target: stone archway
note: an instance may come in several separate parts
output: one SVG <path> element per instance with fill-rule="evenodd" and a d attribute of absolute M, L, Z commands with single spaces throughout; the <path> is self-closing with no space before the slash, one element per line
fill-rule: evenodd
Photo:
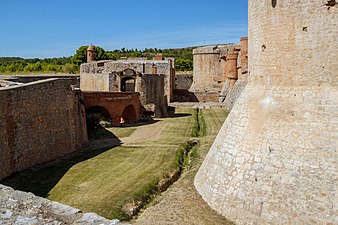
<path fill-rule="evenodd" d="M 135 85 L 137 73 L 132 69 L 129 68 L 124 70 L 120 73 L 121 82 L 120 87 L 120 91 L 123 92 L 135 92 Z"/>
<path fill-rule="evenodd" d="M 125 77 L 121 79 L 121 90 L 119 91 L 124 92 L 135 92 L 135 77 Z"/>
<path fill-rule="evenodd" d="M 121 116 L 121 123 L 127 123 L 125 124 L 131 123 L 135 123 L 137 120 L 137 116 L 136 111 L 134 105 L 131 105 L 131 104 L 127 106 L 124 110 Z"/>

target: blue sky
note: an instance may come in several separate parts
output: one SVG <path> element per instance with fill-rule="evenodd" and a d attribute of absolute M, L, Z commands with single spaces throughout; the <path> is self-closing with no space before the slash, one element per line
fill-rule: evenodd
<path fill-rule="evenodd" d="M 129 49 L 160 48 L 172 48 L 194 46 L 209 44 L 238 42 L 240 37 L 247 36 L 247 0 L 173 0 L 169 1 L 153 0 L 90 0 L 2 0 L 0 4 L 0 20 L 2 25 L 0 35 L 0 57 L 7 56 L 15 56 L 27 58 L 39 58 L 68 56 L 73 55 L 78 47 L 92 43 L 102 47 L 106 50 L 120 49 L 124 47 Z"/>

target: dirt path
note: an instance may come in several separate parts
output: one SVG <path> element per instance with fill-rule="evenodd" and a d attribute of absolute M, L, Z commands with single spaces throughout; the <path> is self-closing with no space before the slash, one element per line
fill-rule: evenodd
<path fill-rule="evenodd" d="M 148 139 L 155 140 L 159 138 L 163 129 L 164 129 L 167 124 L 167 122 L 162 120 L 157 121 L 157 122 L 150 124 L 137 127 L 137 129 L 133 134 L 128 137 L 124 137 L 120 139 L 123 144 L 122 143 L 123 146 L 128 145 L 134 144 L 135 145 L 139 142 L 143 142 L 147 140 Z"/>
<path fill-rule="evenodd" d="M 191 225 L 228 225 L 233 224 L 220 215 L 208 206 L 194 188 L 193 179 L 197 169 L 193 169 L 185 174 L 165 192 L 156 199 L 159 203 L 151 207 L 147 208 L 133 224 L 140 225 L 164 225 L 168 224 Z"/>

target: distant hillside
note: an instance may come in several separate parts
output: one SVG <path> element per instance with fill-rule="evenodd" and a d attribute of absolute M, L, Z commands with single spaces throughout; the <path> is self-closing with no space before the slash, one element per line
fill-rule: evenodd
<path fill-rule="evenodd" d="M 36 73 L 63 73 L 72 74 L 79 73 L 79 65 L 84 62 L 86 62 L 86 50 L 88 46 L 81 46 L 74 55 L 69 57 L 53 58 L 40 59 L 36 58 L 32 59 L 26 59 L 18 57 L 0 57 L 0 74 Z M 116 60 L 122 57 L 132 58 L 143 57 L 151 59 L 157 54 L 161 54 L 165 57 L 173 57 L 176 61 L 176 71 L 193 71 L 193 57 L 192 53 L 193 47 L 181 48 L 167 49 L 147 48 L 143 50 L 131 49 L 117 49 L 110 51 L 106 51 L 100 47 L 96 46 L 96 56 L 97 60 Z"/>

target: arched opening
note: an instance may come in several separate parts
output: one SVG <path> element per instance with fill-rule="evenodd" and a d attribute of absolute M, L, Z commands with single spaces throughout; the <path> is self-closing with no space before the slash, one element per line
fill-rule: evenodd
<path fill-rule="evenodd" d="M 90 139 L 96 140 L 101 139 L 107 139 L 116 138 L 116 136 L 110 131 L 106 128 L 112 127 L 112 119 L 110 114 L 108 110 L 105 108 L 101 106 L 94 106 L 87 109 L 86 112 L 87 132 L 89 140 Z"/>
<path fill-rule="evenodd" d="M 105 108 L 101 106 L 92 106 L 87 109 L 86 112 L 87 125 L 88 129 L 93 128 L 100 126 L 107 127 L 111 126 L 112 122 L 111 119 L 112 119 L 110 114 L 108 110 Z"/>
<path fill-rule="evenodd" d="M 121 79 L 121 92 L 135 92 L 135 78 L 133 77 L 125 77 Z"/>
<path fill-rule="evenodd" d="M 124 110 L 121 117 L 121 124 L 125 123 L 127 124 L 131 123 L 135 123 L 136 121 L 137 116 L 136 115 L 136 111 L 134 106 L 132 105 L 128 105 Z"/>

